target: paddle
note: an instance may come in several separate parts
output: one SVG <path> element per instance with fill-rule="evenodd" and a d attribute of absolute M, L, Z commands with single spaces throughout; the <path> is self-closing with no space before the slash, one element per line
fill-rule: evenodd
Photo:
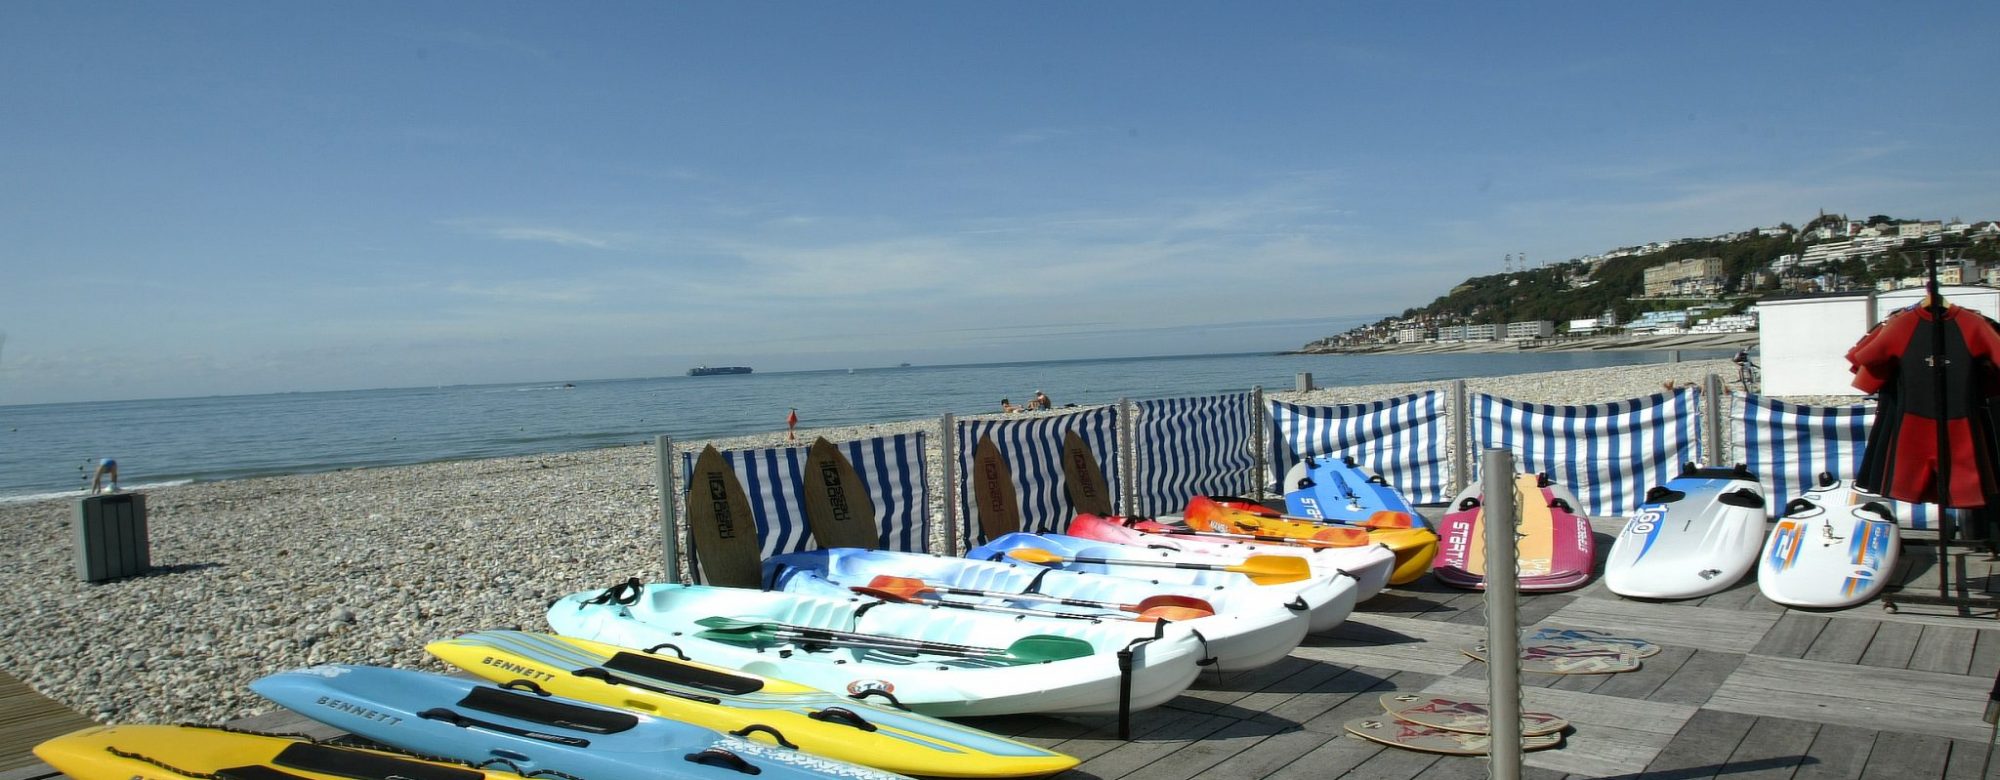
<path fill-rule="evenodd" d="M 1015 663 L 1034 663 L 1084 657 L 1094 654 L 1097 650 L 1089 642 L 1078 638 L 1041 634 L 1022 637 L 1005 648 L 991 648 L 798 626 L 780 623 L 742 620 L 719 616 L 711 616 L 694 621 L 710 629 L 696 633 L 698 637 L 739 644 L 765 645 L 779 641 L 802 640 L 808 643 L 931 653 L 1003 660 Z"/>
<path fill-rule="evenodd" d="M 1405 529 L 1418 527 L 1416 520 L 1408 513 L 1392 510 L 1378 510 L 1363 520 L 1341 520 L 1330 518 L 1315 518 L 1286 515 L 1246 499 L 1195 496 L 1190 499 L 1183 515 L 1192 522 L 1197 516 L 1214 517 L 1219 514 L 1232 513 L 1284 521 L 1372 529 Z"/>
<path fill-rule="evenodd" d="M 1045 564 L 1062 562 L 1218 571 L 1227 571 L 1245 574 L 1256 584 L 1263 585 L 1298 581 L 1312 576 L 1306 559 L 1287 556 L 1259 555 L 1248 556 L 1239 564 L 1208 564 L 1173 561 L 1148 561 L 1083 557 L 1068 557 L 1035 548 L 1018 548 L 1007 552 L 1007 556 L 1027 562 Z"/>
<path fill-rule="evenodd" d="M 1117 610 L 1109 613 L 1087 614 L 1000 606 L 925 597 L 951 593 L 1017 598 L 1024 595 L 932 585 L 919 579 L 880 575 L 865 586 L 852 586 L 850 590 L 867 595 L 906 602 L 957 608 L 976 609 L 1007 613 L 1074 619 L 1120 619 L 1153 622 L 1161 620 L 1187 620 L 1215 615 L 1213 607 L 1200 599 L 1170 594 L 1159 594 L 1131 604 L 1042 596 L 1027 594 L 1032 600 Z"/>
<path fill-rule="evenodd" d="M 1131 527 L 1141 532 L 1168 535 L 1229 538 L 1269 544 L 1287 544 L 1319 548 L 1364 546 L 1369 543 L 1366 532 L 1359 529 L 1329 528 L 1315 533 L 1314 537 L 1307 538 L 1186 529 L 1152 521 L 1141 520 L 1134 523 Z M 1358 540 L 1338 534 L 1350 531 L 1361 534 Z"/>

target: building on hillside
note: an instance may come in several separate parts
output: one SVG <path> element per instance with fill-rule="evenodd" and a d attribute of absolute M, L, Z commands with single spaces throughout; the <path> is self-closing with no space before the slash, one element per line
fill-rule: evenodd
<path fill-rule="evenodd" d="M 1915 238 L 1939 234 L 1943 231 L 1942 222 L 1933 220 L 1898 224 L 1896 235 L 1900 238 Z"/>
<path fill-rule="evenodd" d="M 1570 334 L 1582 335 L 1595 333 L 1600 327 L 1598 319 L 1594 318 L 1574 319 L 1568 321 L 1567 330 Z"/>
<path fill-rule="evenodd" d="M 1396 331 L 1395 341 L 1400 344 L 1411 344 L 1423 342 L 1426 335 L 1426 329 L 1419 327 L 1405 327 Z"/>
<path fill-rule="evenodd" d="M 1491 324 L 1465 325 L 1465 331 L 1464 340 L 1476 342 L 1483 341 L 1493 341 L 1498 339 L 1498 326 Z"/>
<path fill-rule="evenodd" d="M 1456 325 L 1440 326 L 1437 331 L 1437 340 L 1441 343 L 1455 343 L 1465 341 L 1465 325 Z"/>
<path fill-rule="evenodd" d="M 1626 331 L 1636 333 L 1679 332 L 1686 324 L 1689 318 L 1689 313 L 1683 309 L 1673 311 L 1655 311 L 1645 312 L 1639 317 L 1626 324 Z"/>
<path fill-rule="evenodd" d="M 1546 320 L 1520 321 L 1506 323 L 1506 340 L 1527 340 L 1550 337 L 1554 335 L 1554 322 Z"/>
<path fill-rule="evenodd" d="M 1721 291 L 1724 281 L 1721 258 L 1717 257 L 1702 258 L 1688 258 L 1647 268 L 1644 272 L 1644 296 L 1651 297 L 1712 295 Z"/>

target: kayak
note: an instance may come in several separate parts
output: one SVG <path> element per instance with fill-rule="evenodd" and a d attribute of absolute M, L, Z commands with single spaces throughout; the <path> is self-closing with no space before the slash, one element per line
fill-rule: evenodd
<path fill-rule="evenodd" d="M 1547 592 L 1573 589 L 1588 583 L 1594 569 L 1595 543 L 1589 520 L 1573 511 L 1578 502 L 1572 492 L 1541 474 L 1516 474 L 1513 484 L 1516 507 L 1514 551 L 1517 555 L 1518 589 L 1525 592 Z M 1440 554 L 1433 563 L 1433 573 L 1441 582 L 1461 588 L 1484 589 L 1486 580 L 1485 511 L 1481 483 L 1476 481 L 1461 491 L 1451 505 L 1455 510 L 1444 515 L 1438 525 L 1441 542 Z"/>
<path fill-rule="evenodd" d="M 1848 481 L 1818 486 L 1789 502 L 1759 555 L 1758 587 L 1767 599 L 1784 605 L 1813 608 L 1843 608 L 1866 602 L 1881 593 L 1897 561 L 1901 534 L 1893 512 L 1885 502 L 1870 499 L 1855 504 L 1855 499 L 1873 495 L 1853 489 Z"/>
<path fill-rule="evenodd" d="M 1616 537 L 1605 564 L 1604 582 L 1613 593 L 1637 598 L 1680 599 L 1709 595 L 1732 586 L 1755 567 L 1765 538 L 1766 516 L 1762 490 L 1754 475 L 1740 465 L 1734 468 L 1699 468 L 1687 463 L 1680 475 L 1648 491 L 1642 504 Z"/>
<path fill-rule="evenodd" d="M 1242 588 L 1274 593 L 1284 600 L 1296 599 L 1305 605 L 1309 632 L 1322 632 L 1341 624 L 1354 609 L 1361 591 L 1360 580 L 1335 566 L 1337 559 L 1285 555 L 1284 560 L 1304 561 L 1307 569 L 1299 576 L 1273 577 L 1264 583 L 1240 570 L 1253 556 L 1220 550 L 1213 554 L 1177 549 L 1175 540 L 1163 540 L 1154 547 L 1137 547 L 1057 534 L 1016 533 L 1008 534 L 967 552 L 966 559 L 1004 561 L 1025 560 L 1055 570 L 1094 573 L 1175 586 Z M 1391 556 L 1384 549 L 1351 548 L 1363 554 L 1373 549 L 1378 566 L 1363 558 L 1349 558 L 1386 575 Z"/>
<path fill-rule="evenodd" d="M 737 779 L 750 773 L 769 780 L 810 780 L 828 778 L 887 780 L 900 776 L 765 742 L 769 730 L 752 729 L 744 734 L 761 734 L 755 740 L 665 718 L 595 706 L 553 697 L 529 682 L 514 690 L 440 674 L 382 667 L 328 664 L 270 675 L 251 682 L 251 690 L 299 714 L 378 743 L 431 756 L 475 762 L 504 758 L 524 775 L 552 772 L 583 778 Z"/>
<path fill-rule="evenodd" d="M 914 553 L 838 548 L 774 556 L 763 563 L 764 581 L 769 588 L 791 592 L 841 596 L 860 588 L 867 596 L 893 592 L 918 603 L 1007 610 L 1012 614 L 1061 615 L 1041 619 L 1093 621 L 1131 626 L 1138 634 L 1149 633 L 1146 620 L 1172 619 L 1201 636 L 1206 654 L 1220 670 L 1235 671 L 1262 667 L 1287 656 L 1305 636 L 1309 627 L 1306 605 L 1296 597 L 1284 600 L 1248 587 L 1167 585 L 1105 574 L 1049 570 L 1041 566 L 1013 560 L 987 561 Z"/>
<path fill-rule="evenodd" d="M 1340 524 L 1325 520 L 1283 515 L 1257 504 L 1224 498 L 1225 503 L 1203 496 L 1191 497 L 1184 519 L 1192 531 L 1231 534 L 1249 541 L 1271 543 L 1251 537 L 1277 537 L 1295 541 L 1277 543 L 1305 544 L 1332 539 L 1359 537 L 1388 547 L 1396 556 L 1395 566 L 1387 580 L 1388 584 L 1406 584 L 1419 578 L 1429 569 L 1438 550 L 1439 538 L 1418 515 L 1398 511 L 1378 512 L 1352 524 Z M 1176 520 L 1171 516 L 1163 516 L 1162 521 Z"/>
<path fill-rule="evenodd" d="M 465 764 L 423 759 L 401 753 L 320 743 L 298 737 L 260 734 L 207 726 L 183 725 L 117 725 L 86 728 L 41 742 L 32 749 L 37 757 L 73 780 L 186 780 L 190 777 L 275 778 L 282 780 L 519 780 L 522 775 L 504 770 L 504 761 L 478 768 Z"/>
<path fill-rule="evenodd" d="M 843 696 L 791 682 L 578 638 L 509 630 L 477 631 L 426 645 L 428 651 L 444 661 L 495 683 L 529 680 L 556 696 L 665 717 L 729 733 L 757 724 L 774 729 L 803 751 L 903 774 L 955 778 L 996 778 L 1038 776 L 1064 771 L 1079 763 L 1075 758 L 948 721 Z"/>
<path fill-rule="evenodd" d="M 636 648 L 672 646 L 694 660 L 856 696 L 889 695 L 900 705 L 927 715 L 953 717 L 1030 713 L 1113 714 L 1120 712 L 1121 688 L 1129 686 L 1129 708 L 1134 711 L 1162 704 L 1184 691 L 1199 673 L 1200 639 L 1191 631 L 1169 622 L 1153 623 L 1147 636 L 1137 639 L 1127 626 L 1074 621 L 1026 620 L 1006 615 L 899 604 L 856 596 L 840 598 L 708 586 L 634 583 L 570 595 L 553 602 L 546 615 L 556 633 Z M 1121 650 L 1130 649 L 1130 677 L 1121 681 Z"/>
<path fill-rule="evenodd" d="M 1260 543 L 1226 538 L 1141 531 L 1126 525 L 1119 519 L 1079 513 L 1071 522 L 1068 535 L 1103 542 L 1131 546 L 1193 552 L 1239 559 L 1252 555 L 1273 555 L 1303 557 L 1309 560 L 1315 571 L 1337 571 L 1356 578 L 1358 588 L 1357 599 L 1363 601 L 1372 597 L 1393 580 L 1393 573 L 1400 563 L 1394 551 L 1379 542 L 1358 546 L 1335 547 Z"/>
<path fill-rule="evenodd" d="M 1283 483 L 1287 514 L 1333 522 L 1352 523 L 1364 521 L 1383 513 L 1400 513 L 1409 517 L 1414 527 L 1428 527 L 1427 523 L 1407 498 L 1388 484 L 1380 474 L 1348 457 L 1308 457 L 1290 467 Z"/>

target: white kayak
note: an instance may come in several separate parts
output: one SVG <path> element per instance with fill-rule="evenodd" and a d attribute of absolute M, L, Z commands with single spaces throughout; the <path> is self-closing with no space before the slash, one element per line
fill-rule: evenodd
<path fill-rule="evenodd" d="M 1363 590 L 1361 579 L 1336 564 L 1347 562 L 1360 564 L 1361 574 L 1385 583 L 1395 555 L 1378 545 L 1360 548 L 1343 548 L 1344 556 L 1301 556 L 1307 561 L 1309 577 L 1259 584 L 1243 574 L 1229 571 L 1177 568 L 1158 564 L 1189 564 L 1203 566 L 1225 566 L 1242 563 L 1252 555 L 1265 555 L 1265 550 L 1223 550 L 1200 545 L 1185 551 L 1176 540 L 1164 539 L 1145 547 L 1116 544 L 1057 534 L 1010 533 L 967 552 L 967 559 L 1000 561 L 1015 560 L 1008 552 L 1019 549 L 1037 550 L 1067 557 L 1129 561 L 1150 565 L 1125 565 L 1074 561 L 1048 564 L 1051 568 L 1116 576 L 1172 585 L 1246 587 L 1300 599 L 1307 608 L 1309 633 L 1329 630 L 1344 621 L 1353 610 Z M 1272 555 L 1286 555 L 1281 551 L 1272 551 Z"/>
<path fill-rule="evenodd" d="M 1775 603 L 1808 608 L 1841 608 L 1863 603 L 1880 595 L 1895 567 L 1901 537 L 1893 511 L 1883 502 L 1865 499 L 1873 495 L 1853 490 L 1850 482 L 1823 484 L 1790 501 L 1759 555 L 1758 582 L 1761 593 Z"/>
<path fill-rule="evenodd" d="M 1048 620 L 1080 620 L 1124 624 L 1147 633 L 1146 620 L 1171 619 L 1201 636 L 1206 654 L 1220 670 L 1236 671 L 1262 667 L 1283 658 L 1303 639 L 1309 627 L 1308 606 L 1296 596 L 1288 599 L 1250 587 L 1173 585 L 1104 574 L 1056 570 L 1017 561 L 982 561 L 936 555 L 840 547 L 775 556 L 763 563 L 763 582 L 768 589 L 833 596 L 886 594 L 943 609 L 999 609 L 1015 614 L 1046 614 Z"/>
<path fill-rule="evenodd" d="M 1754 568 L 1765 537 L 1766 519 L 1763 493 L 1756 477 L 1744 468 L 1697 468 L 1689 463 L 1679 476 L 1649 491 L 1643 504 L 1629 519 L 1615 539 L 1606 562 L 1603 580 L 1612 593 L 1638 598 L 1683 599 L 1708 595 L 1729 588 Z"/>
<path fill-rule="evenodd" d="M 1128 690 L 1131 711 L 1160 705 L 1184 691 L 1199 674 L 1200 639 L 1187 629 L 1168 622 L 1148 624 L 1145 638 L 1136 638 L 1131 626 L 1077 621 L 1032 620 L 977 611 L 937 609 L 859 597 L 833 598 L 709 586 L 634 583 L 569 595 L 551 604 L 547 618 L 556 633 L 655 652 L 673 648 L 690 659 L 860 697 L 886 694 L 903 707 L 927 715 L 953 717 L 1028 713 L 1115 714 L 1121 711 L 1121 689 Z M 1120 650 L 1131 650 L 1129 678 L 1121 680 Z"/>

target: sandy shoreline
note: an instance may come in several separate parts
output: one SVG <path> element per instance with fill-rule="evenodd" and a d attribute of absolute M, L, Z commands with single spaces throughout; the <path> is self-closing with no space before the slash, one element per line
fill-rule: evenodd
<path fill-rule="evenodd" d="M 99 585 L 82 584 L 73 573 L 70 499 L 0 505 L 0 620 L 9 628 L 0 639 L 0 668 L 88 716 L 107 721 L 218 721 L 271 709 L 246 684 L 265 674 L 317 662 L 350 662 L 444 670 L 421 650 L 423 642 L 474 629 L 511 627 L 545 631 L 544 604 L 566 593 L 608 586 L 627 577 L 662 578 L 653 448 L 629 446 L 600 450 L 202 483 L 147 491 L 154 574 Z M 1727 359 L 1466 379 L 1469 390 L 1546 403 L 1582 403 L 1630 398 L 1733 371 Z M 1449 383 L 1432 381 L 1270 394 L 1272 398 L 1326 402 L 1376 400 Z M 935 428 L 935 419 L 801 432 L 840 440 Z M 724 448 L 782 445 L 782 433 L 716 440 Z M 932 517 L 942 519 L 942 469 L 932 468 Z M 1849 402 L 1854 399 L 1793 399 L 1811 403 Z"/>
<path fill-rule="evenodd" d="M 1440 342 L 1372 345 L 1311 350 L 1303 350 L 1298 354 L 1420 354 L 1474 352 L 1479 353 L 1589 351 L 1715 350 L 1757 346 L 1759 337 L 1757 332 L 1636 336 L 1625 335 L 1561 337 L 1525 342 L 1495 341 L 1465 342 Z"/>

